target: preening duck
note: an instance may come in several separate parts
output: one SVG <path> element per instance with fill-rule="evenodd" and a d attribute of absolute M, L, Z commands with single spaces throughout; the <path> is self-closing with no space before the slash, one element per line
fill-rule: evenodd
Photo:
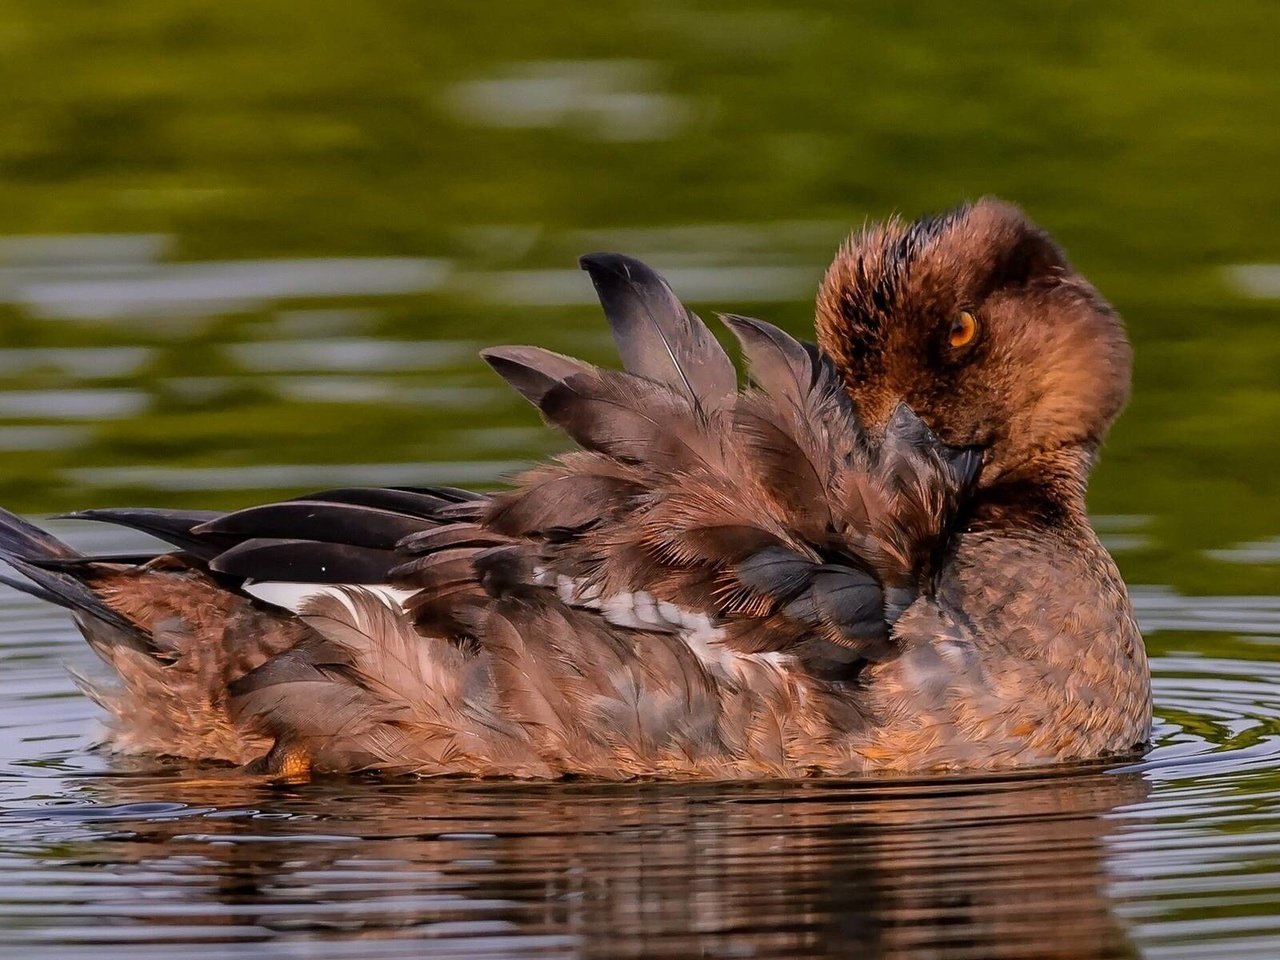
<path fill-rule="evenodd" d="M 750 778 L 1003 768 L 1130 754 L 1149 739 L 1151 706 L 1148 664 L 1124 584 L 1085 516 L 1085 482 L 1107 431 L 1128 396 L 1131 353 L 1119 318 L 1044 232 L 1014 207 L 988 199 L 943 215 L 876 226 L 851 236 L 827 272 L 817 297 L 816 347 L 759 320 L 724 315 L 750 371 L 745 387 L 721 344 L 651 268 L 619 254 L 582 257 L 612 329 L 624 370 L 608 370 L 531 346 L 490 349 L 484 359 L 579 448 L 533 468 L 495 495 L 445 488 L 340 488 L 232 512 L 99 508 L 70 515 L 146 531 L 174 548 L 146 556 L 86 557 L 15 515 L 0 516 L 0 549 L 11 585 L 66 608 L 113 676 L 81 683 L 108 714 L 110 749 L 227 762 L 278 778 L 371 770 L 424 775 Z"/>

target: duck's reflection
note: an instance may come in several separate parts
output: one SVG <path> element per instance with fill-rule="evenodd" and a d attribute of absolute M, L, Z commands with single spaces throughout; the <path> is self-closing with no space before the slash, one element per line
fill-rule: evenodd
<path fill-rule="evenodd" d="M 1118 957 L 1134 954 L 1106 896 L 1104 839 L 1115 824 L 1106 814 L 1143 799 L 1147 788 L 1137 776 L 1082 772 L 1069 776 L 973 784 L 950 781 L 883 787 L 815 785 L 784 787 L 528 785 L 448 783 L 315 784 L 285 792 L 231 779 L 100 779 L 83 790 L 116 816 L 105 839 L 100 821 L 84 822 L 85 837 L 37 855 L 53 860 L 115 865 L 119 884 L 138 882 L 141 901 L 171 880 L 165 899 L 191 905 L 159 916 L 121 909 L 123 923 L 202 924 L 212 940 L 223 924 L 245 940 L 362 941 L 360 956 L 403 955 L 406 938 L 433 940 L 423 956 L 490 951 L 501 955 L 650 956 Z M 161 800 L 186 804 L 206 813 L 134 820 L 127 805 Z"/>

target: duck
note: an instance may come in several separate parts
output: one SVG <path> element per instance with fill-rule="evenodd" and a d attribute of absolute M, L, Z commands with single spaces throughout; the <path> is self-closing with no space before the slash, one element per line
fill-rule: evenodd
<path fill-rule="evenodd" d="M 1088 474 L 1130 391 L 1132 352 L 1121 318 L 1020 207 L 987 198 L 909 222 L 895 217 L 852 233 L 825 273 L 816 297 L 815 342 L 800 341 L 767 321 L 721 314 L 747 365 L 745 383 L 719 340 L 656 272 L 636 259 L 606 252 L 581 257 L 609 324 L 623 368 L 607 369 L 529 345 L 485 349 L 483 359 L 575 445 L 488 494 L 448 487 L 340 487 L 229 512 L 140 508 L 89 509 L 63 516 L 145 531 L 165 546 L 136 555 L 84 556 L 24 517 L 0 514 L 3 582 L 66 609 L 107 670 L 75 680 L 106 714 L 105 748 L 116 752 L 231 764 L 278 781 L 358 773 L 528 779 L 764 779 L 994 771 L 1132 756 L 1151 738 L 1152 706 L 1148 660 L 1123 579 L 1087 519 Z"/>

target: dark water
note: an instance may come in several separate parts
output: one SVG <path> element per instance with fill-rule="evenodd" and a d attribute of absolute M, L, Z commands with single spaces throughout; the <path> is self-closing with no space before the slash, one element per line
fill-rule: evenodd
<path fill-rule="evenodd" d="M 916 957 L 1276 957 L 1280 952 L 1280 344 L 1280 152 L 1275 6 L 1120 3 L 911 5 L 650 3 L 612 10 L 597 3 L 235 3 L 0 0 L 0 503 L 30 514 L 126 502 L 227 507 L 338 482 L 487 484 L 558 444 L 473 356 L 486 343 L 531 341 L 603 361 L 608 347 L 576 254 L 611 247 L 651 259 L 699 309 L 750 312 L 803 331 L 816 279 L 847 229 L 896 209 L 910 215 L 990 192 L 1018 201 L 1053 231 L 1128 320 L 1138 355 L 1134 402 L 1114 433 L 1090 494 L 1093 511 L 1133 590 L 1156 670 L 1157 748 L 1137 767 L 1008 780 L 724 787 L 327 782 L 286 790 L 250 786 L 228 771 L 114 761 L 90 749 L 95 713 L 65 672 L 92 660 L 61 615 L 6 591 L 0 602 L 0 954 L 13 957 L 762 956 L 781 954 Z M 76 542 L 115 550 L 115 535 L 80 528 Z"/>

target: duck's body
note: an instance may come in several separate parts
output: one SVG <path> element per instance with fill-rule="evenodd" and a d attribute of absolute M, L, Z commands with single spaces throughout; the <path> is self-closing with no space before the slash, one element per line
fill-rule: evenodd
<path fill-rule="evenodd" d="M 1129 753 L 1148 739 L 1151 711 L 1147 662 L 1123 584 L 1084 516 L 1083 491 L 1090 462 L 1127 389 L 1128 353 L 1118 321 L 1043 235 L 1009 207 L 987 202 L 946 217 L 864 233 L 837 258 L 819 296 L 819 352 L 758 321 L 727 317 L 748 358 L 754 385 L 741 392 L 728 356 L 653 272 L 620 256 L 585 257 L 629 372 L 606 371 L 528 347 L 489 351 L 488 362 L 584 448 L 523 475 L 510 491 L 489 497 L 453 490 L 340 489 L 230 514 L 116 509 L 80 514 L 149 531 L 179 548 L 152 558 L 85 558 L 16 517 L 3 518 L 0 547 L 24 578 L 14 585 L 72 609 L 89 642 L 120 676 L 118 685 L 85 685 L 112 716 L 110 745 L 121 750 L 230 761 L 277 775 L 370 769 L 431 775 L 748 777 L 1005 767 Z"/>

